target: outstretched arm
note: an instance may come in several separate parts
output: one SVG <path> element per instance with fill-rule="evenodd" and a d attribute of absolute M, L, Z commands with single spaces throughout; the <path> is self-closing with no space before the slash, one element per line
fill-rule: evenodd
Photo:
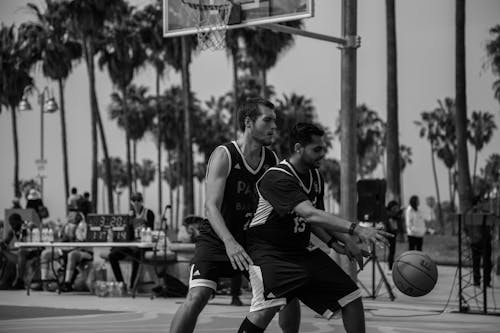
<path fill-rule="evenodd" d="M 315 208 L 309 200 L 301 202 L 294 207 L 295 213 L 304 218 L 313 225 L 317 225 L 331 232 L 337 232 L 354 235 L 358 236 L 363 242 L 383 242 L 384 244 L 388 244 L 386 237 L 392 237 L 392 234 L 370 227 L 364 227 L 337 216 Z"/>
<path fill-rule="evenodd" d="M 252 261 L 241 245 L 236 241 L 228 229 L 222 216 L 221 211 L 221 206 L 224 194 L 226 180 L 229 170 L 229 160 L 227 155 L 223 148 L 219 147 L 214 150 L 211 156 L 208 163 L 206 179 L 206 201 L 205 206 L 207 218 L 215 232 L 224 243 L 228 257 L 234 269 L 247 270 Z"/>

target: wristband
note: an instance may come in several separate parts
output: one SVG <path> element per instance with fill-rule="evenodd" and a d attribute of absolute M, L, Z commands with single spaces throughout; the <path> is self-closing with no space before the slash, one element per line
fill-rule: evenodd
<path fill-rule="evenodd" d="M 351 223 L 350 228 L 349 226 L 348 234 L 350 235 L 354 235 L 354 231 L 357 225 L 356 223 Z"/>

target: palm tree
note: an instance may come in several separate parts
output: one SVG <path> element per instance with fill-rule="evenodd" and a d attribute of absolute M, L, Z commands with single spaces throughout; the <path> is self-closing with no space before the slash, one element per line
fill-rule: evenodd
<path fill-rule="evenodd" d="M 163 38 L 163 25 L 162 20 L 163 12 L 161 0 L 156 0 L 154 4 L 148 5 L 142 9 L 135 12 L 135 19 L 140 25 L 140 34 L 147 53 L 147 61 L 154 67 L 156 76 L 155 80 L 156 108 L 156 114 L 157 128 L 161 128 L 160 118 L 162 110 L 158 101 L 160 97 L 160 81 L 163 77 L 166 69 L 167 44 L 170 43 L 170 40 Z M 158 134 L 157 141 L 158 186 L 158 199 L 159 215 L 162 214 L 162 163 L 162 151 L 161 138 Z"/>
<path fill-rule="evenodd" d="M 112 170 L 111 174 L 107 174 L 106 160 L 105 162 L 104 158 L 98 167 L 98 177 L 104 181 L 110 179 L 112 184 L 111 187 L 112 193 L 116 194 L 117 198 L 117 210 L 119 214 L 121 212 L 120 207 L 120 201 L 121 189 L 127 186 L 127 178 L 126 169 L 122 161 L 119 157 L 111 157 L 110 160 L 112 166 L 111 170 Z M 112 201 L 115 196 L 111 196 Z"/>
<path fill-rule="evenodd" d="M 195 141 L 198 147 L 198 151 L 203 155 L 204 159 L 203 163 L 207 163 L 210 155 L 216 147 L 230 140 L 233 136 L 232 125 L 230 122 L 231 117 L 232 95 L 229 93 L 216 99 L 213 95 L 205 104 L 206 108 L 202 109 L 200 114 L 201 118 L 197 120 L 200 126 L 194 126 L 196 132 Z M 199 172 L 201 170 L 199 166 L 195 167 L 195 171 Z M 196 177 L 200 180 L 199 173 Z"/>
<path fill-rule="evenodd" d="M 155 115 L 155 108 L 150 98 L 146 95 L 148 88 L 144 86 L 140 86 L 138 87 L 132 84 L 127 89 L 127 101 L 125 102 L 122 95 L 115 92 L 111 93 L 111 103 L 109 107 L 110 116 L 112 120 L 116 120 L 119 127 L 125 130 L 125 126 L 128 125 L 129 137 L 133 144 L 132 155 L 132 165 L 136 164 L 137 151 L 136 150 L 137 142 L 143 138 L 146 132 L 152 128 Z M 132 182 L 134 185 L 134 190 L 137 190 L 136 180 L 137 180 L 135 173 L 133 173 Z M 127 112 L 125 115 L 125 104 L 127 107 Z"/>
<path fill-rule="evenodd" d="M 193 176 L 193 156 L 191 130 L 192 132 L 191 115 L 189 110 L 193 108 L 191 99 L 190 66 L 192 60 L 192 56 L 197 46 L 197 39 L 195 35 L 172 38 L 166 44 L 166 53 L 165 61 L 177 71 L 181 71 L 182 86 L 183 120 L 182 118 L 183 128 L 183 146 L 182 151 L 186 167 L 182 170 L 184 173 L 183 177 L 184 197 L 184 210 L 183 215 L 186 216 L 194 213 Z"/>
<path fill-rule="evenodd" d="M 135 164 L 136 172 L 137 177 L 140 181 L 142 187 L 142 191 L 144 194 L 146 189 L 154 179 L 155 175 L 156 168 L 153 161 L 149 159 L 143 159 L 141 164 Z"/>
<path fill-rule="evenodd" d="M 98 63 L 101 69 L 106 66 L 112 82 L 122 95 L 125 126 L 127 169 L 129 197 L 132 192 L 132 171 L 130 141 L 130 128 L 128 122 L 128 106 L 127 89 L 131 83 L 137 70 L 144 65 L 146 58 L 146 54 L 141 42 L 138 22 L 133 19 L 132 13 L 134 9 L 132 6 L 125 5 L 122 9 L 121 15 L 114 17 L 110 24 L 105 26 L 103 42 L 99 50 L 100 55 Z"/>
<path fill-rule="evenodd" d="M 381 162 L 385 147 L 385 141 L 386 125 L 384 121 L 379 117 L 377 112 L 368 108 L 365 104 L 361 104 L 356 108 L 357 116 L 357 171 L 360 178 L 364 178 L 375 171 L 375 170 Z M 340 135 L 341 131 L 340 120 L 340 116 L 335 133 L 335 134 Z"/>
<path fill-rule="evenodd" d="M 290 156 L 290 148 L 288 143 L 290 130 L 297 122 L 306 122 L 313 123 L 317 116 L 315 108 L 311 99 L 304 96 L 293 93 L 290 95 L 283 94 L 282 99 L 279 99 L 276 104 L 277 122 L 277 137 L 272 147 L 279 157 L 284 158 Z M 331 136 L 328 141 L 330 142 Z"/>
<path fill-rule="evenodd" d="M 258 77 L 261 83 L 261 88 L 267 87 L 267 71 L 276 65 L 279 55 L 284 51 L 289 49 L 294 44 L 294 36 L 288 33 L 278 32 L 267 29 L 252 29 L 246 28 L 241 30 L 241 35 L 245 45 L 244 56 L 248 57 L 247 62 L 248 62 L 250 71 L 253 76 Z M 302 20 L 295 20 L 281 23 L 293 28 L 302 28 L 303 24 Z M 266 92 L 263 88 L 260 95 L 267 99 Z"/>
<path fill-rule="evenodd" d="M 395 0 L 386 0 L 386 19 L 387 41 L 387 123 L 386 146 L 387 152 L 386 157 L 387 163 L 387 187 L 389 198 L 394 199 L 401 203 L 401 185 L 400 180 L 401 178 L 399 148 L 398 104 L 397 60 L 395 2 Z"/>
<path fill-rule="evenodd" d="M 478 111 L 473 111 L 471 116 L 471 120 L 468 124 L 468 141 L 474 146 L 475 150 L 474 158 L 473 179 L 476 175 L 476 171 L 478 154 L 482 149 L 485 145 L 489 143 L 493 135 L 494 131 L 497 127 L 494 121 L 494 115 L 488 112 Z"/>
<path fill-rule="evenodd" d="M 473 197 L 470 174 L 467 145 L 467 110 L 466 87 L 466 71 L 465 48 L 465 0 L 456 0 L 456 6 L 455 29 L 456 34 L 455 47 L 455 64 L 456 114 L 457 146 L 458 186 L 460 205 L 461 212 L 467 212 L 472 206 L 472 195 Z"/>
<path fill-rule="evenodd" d="M 436 169 L 435 156 L 439 146 L 440 130 L 439 123 L 440 115 L 438 115 L 439 110 L 435 110 L 431 111 L 427 111 L 421 112 L 421 121 L 414 121 L 415 124 L 420 128 L 419 133 L 420 138 L 426 138 L 429 142 L 431 150 L 431 162 L 433 173 L 436 191 L 437 204 L 438 212 L 438 220 L 441 228 L 441 232 L 445 231 L 444 230 L 444 222 L 442 218 L 442 213 L 439 186 Z"/>
<path fill-rule="evenodd" d="M 486 45 L 486 49 L 489 61 L 493 72 L 496 76 L 500 76 L 500 23 L 489 30 L 490 34 L 493 35 L 493 39 L 489 41 Z M 497 79 L 493 84 L 494 95 L 496 99 L 500 102 L 500 79 Z"/>
<path fill-rule="evenodd" d="M 445 98 L 444 101 L 438 100 L 438 107 L 435 111 L 439 119 L 438 144 L 436 153 L 438 158 L 442 160 L 448 171 L 450 206 L 451 209 L 454 213 L 456 208 L 455 202 L 456 184 L 455 179 L 457 156 L 457 136 L 455 122 L 456 107 L 454 99 L 449 98 Z M 453 223 L 452 225 L 453 229 L 455 226 Z M 452 233 L 455 233 L 454 228 Z"/>
<path fill-rule="evenodd" d="M 35 4 L 28 3 L 28 7 L 33 11 L 37 20 L 36 22 L 23 23 L 20 28 L 20 35 L 32 49 L 32 54 L 36 59 L 42 63 L 42 70 L 45 77 L 48 77 L 58 82 L 61 129 L 63 161 L 64 189 L 64 203 L 69 196 L 69 182 L 68 159 L 64 88 L 66 80 L 72 70 L 74 62 L 82 58 L 82 49 L 80 44 L 70 39 L 67 33 L 67 18 L 64 12 L 64 7 L 57 1 L 46 0 L 46 9 L 43 13 Z"/>
<path fill-rule="evenodd" d="M 108 152 L 105 134 L 99 110 L 95 88 L 95 70 L 94 57 L 97 50 L 97 46 L 102 38 L 102 33 L 106 20 L 111 19 L 115 16 L 121 16 L 122 9 L 125 5 L 124 0 L 111 0 L 107 1 L 93 0 L 70 0 L 63 3 L 66 7 L 70 25 L 70 31 L 78 40 L 82 46 L 88 74 L 89 86 L 91 121 L 92 159 L 91 194 L 93 203 L 92 206 L 97 208 L 97 180 L 98 176 L 97 145 L 97 125 L 99 128 L 105 161 L 105 166 L 107 170 L 106 174 L 111 176 L 111 163 Z M 111 179 L 107 179 L 108 199 L 109 212 L 113 213 L 113 188 Z"/>
<path fill-rule="evenodd" d="M 14 24 L 9 27 L 0 24 L 0 104 L 10 108 L 11 114 L 14 151 L 14 182 L 13 180 L 14 197 L 20 197 L 19 180 L 19 150 L 16 107 L 22 99 L 25 88 L 33 85 L 33 79 L 29 74 L 29 68 L 31 65 L 26 54 L 28 50 L 24 49 L 22 43 L 17 37 Z"/>

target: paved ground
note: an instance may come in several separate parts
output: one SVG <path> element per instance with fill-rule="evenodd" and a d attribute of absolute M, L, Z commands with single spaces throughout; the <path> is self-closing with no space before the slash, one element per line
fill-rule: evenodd
<path fill-rule="evenodd" d="M 182 300 L 178 298 L 159 298 L 151 300 L 148 295 L 141 295 L 134 299 L 130 297 L 112 298 L 102 298 L 84 293 L 68 293 L 59 295 L 49 292 L 34 292 L 28 297 L 24 291 L 0 291 L 0 332 L 35 332 L 39 333 L 76 332 L 167 332 L 172 317 Z M 497 315 L 465 314 L 458 312 L 456 268 L 440 266 L 438 283 L 432 292 L 423 297 L 413 298 L 403 295 L 394 289 L 396 300 L 390 301 L 386 288 L 382 287 L 375 299 L 364 298 L 367 332 L 402 332 L 406 333 L 423 332 L 457 333 L 462 332 L 500 332 L 500 280 L 497 276 L 493 281 L 493 288 L 488 289 L 488 311 Z M 229 297 L 217 296 L 200 316 L 196 332 L 210 333 L 223 332 L 236 332 L 247 310 L 247 306 L 239 307 L 229 306 Z M 337 320 L 326 321 L 302 306 L 301 332 L 344 332 L 341 321 Z M 371 291 L 371 268 L 367 266 L 360 276 L 360 281 Z M 471 297 L 468 302 L 473 310 L 482 305 L 482 296 L 476 301 Z M 478 288 L 470 287 L 466 291 L 466 299 L 475 294 L 480 296 Z M 275 319 L 266 332 L 280 332 Z M 251 295 L 245 294 L 242 299 L 248 306 Z"/>

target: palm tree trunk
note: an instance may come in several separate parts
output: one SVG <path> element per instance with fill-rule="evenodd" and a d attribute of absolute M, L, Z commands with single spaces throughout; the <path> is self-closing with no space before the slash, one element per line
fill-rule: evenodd
<path fill-rule="evenodd" d="M 474 160 L 473 177 L 472 179 L 474 182 L 476 175 L 478 154 L 478 149 L 475 149 Z"/>
<path fill-rule="evenodd" d="M 11 104 L 11 111 L 12 131 L 13 135 L 14 155 L 14 180 L 13 184 L 14 188 L 14 197 L 20 198 L 21 196 L 19 185 L 19 143 L 18 138 L 17 121 L 16 106 Z"/>
<path fill-rule="evenodd" d="M 455 65 L 456 110 L 455 116 L 457 139 L 457 153 L 458 175 L 458 186 L 460 209 L 462 213 L 467 212 L 472 206 L 472 189 L 470 177 L 470 172 L 467 147 L 467 111 L 466 88 L 466 71 L 465 36 L 465 0 L 456 0 L 456 22 Z"/>
<path fill-rule="evenodd" d="M 101 145 L 103 149 L 104 161 L 105 168 L 106 172 L 105 183 L 106 181 L 107 192 L 108 212 L 113 215 L 114 211 L 114 201 L 113 199 L 114 195 L 111 172 L 111 161 L 109 157 L 109 154 L 107 146 L 107 142 L 103 125 L 99 109 L 97 109 L 96 117 L 97 119 L 97 123 L 99 130 L 101 141 Z"/>
<path fill-rule="evenodd" d="M 130 140 L 132 141 L 132 145 L 133 151 L 132 150 L 133 158 L 133 166 L 132 170 L 133 174 L 133 185 L 134 185 L 133 189 L 134 191 L 138 191 L 137 181 L 138 176 L 136 167 L 137 165 L 137 140 Z"/>
<path fill-rule="evenodd" d="M 184 110 L 184 148 L 186 165 L 185 163 L 185 178 L 183 183 L 184 191 L 183 196 L 184 206 L 183 217 L 194 213 L 193 176 L 193 163 L 191 135 L 191 116 L 189 111 L 190 109 L 190 80 L 189 65 L 191 48 L 189 40 L 187 37 L 182 37 L 182 52 L 183 56 L 182 65 L 183 102 Z"/>
<path fill-rule="evenodd" d="M 341 158 L 344 163 L 341 163 L 341 216 L 349 220 L 355 221 L 356 219 L 356 156 L 356 126 L 357 122 L 356 101 L 356 73 L 357 55 L 355 47 L 344 47 L 341 51 L 341 124 L 342 128 L 341 135 Z M 344 37 L 357 35 L 357 0 L 342 0 L 342 34 Z M 346 258 L 341 260 L 341 266 L 355 281 L 357 276 L 356 266 Z"/>
<path fill-rule="evenodd" d="M 234 135 L 234 139 L 237 139 L 238 127 L 238 121 L 239 97 L 239 89 L 238 70 L 238 66 L 237 62 L 238 56 L 238 48 L 234 48 L 231 50 L 232 54 L 233 78 L 233 88 L 234 102 L 233 119 Z"/>
<path fill-rule="evenodd" d="M 158 70 L 156 72 L 156 105 L 157 129 L 158 133 L 157 134 L 157 154 L 158 176 L 158 208 L 160 219 L 162 214 L 162 205 L 163 207 L 162 200 L 162 153 L 161 148 L 162 150 L 161 130 L 162 126 L 161 117 L 161 111 L 159 102 L 160 94 L 160 74 Z M 160 221 L 161 226 L 162 221 Z"/>
<path fill-rule="evenodd" d="M 434 152 L 431 145 L 431 160 L 434 179 L 436 190 L 436 196 L 438 212 L 438 219 L 440 227 L 440 233 L 444 235 L 444 221 L 443 221 L 441 205 L 440 194 L 438 181 L 435 162 Z"/>
<path fill-rule="evenodd" d="M 387 133 L 386 140 L 387 153 L 386 157 L 387 161 L 387 188 L 389 198 L 401 202 L 400 192 L 400 170 L 398 116 L 398 103 L 397 58 L 396 35 L 395 0 L 386 0 L 387 57 Z"/>
<path fill-rule="evenodd" d="M 85 59 L 87 64 L 87 69 L 89 77 L 91 108 L 91 138 L 92 142 L 91 167 L 91 197 L 93 210 L 96 210 L 98 201 L 97 184 L 97 170 L 98 166 L 97 159 L 97 131 L 96 126 L 97 104 L 95 89 L 95 76 L 93 55 L 94 55 L 92 42 L 90 41 L 91 37 L 87 36 L 83 44 L 84 48 Z"/>
<path fill-rule="evenodd" d="M 265 99 L 268 98 L 267 93 L 266 84 L 267 86 L 266 70 L 264 69 L 260 69 L 258 72 L 259 76 L 259 80 L 261 85 L 261 89 L 260 93 L 261 97 Z"/>
<path fill-rule="evenodd" d="M 171 207 L 170 212 L 169 221 L 170 219 L 170 228 L 173 228 L 173 217 L 174 219 L 173 211 L 174 207 L 173 196 L 173 191 L 172 184 L 169 184 L 169 202 Z M 169 170 L 173 171 L 172 170 L 172 154 L 170 150 L 168 153 L 168 157 L 167 161 Z"/>
<path fill-rule="evenodd" d="M 126 149 L 127 169 L 127 181 L 129 200 L 132 193 L 132 175 L 131 160 L 130 137 L 129 132 L 128 115 L 127 100 L 127 96 L 126 87 L 122 87 L 123 107 L 125 130 Z"/>
<path fill-rule="evenodd" d="M 59 90 L 60 108 L 61 134 L 62 145 L 63 163 L 63 167 L 64 189 L 64 201 L 66 209 L 66 216 L 68 213 L 68 205 L 66 205 L 67 198 L 69 197 L 69 176 L 68 161 L 67 142 L 67 138 L 66 117 L 65 112 L 64 89 L 64 82 L 61 78 L 58 81 Z"/>

